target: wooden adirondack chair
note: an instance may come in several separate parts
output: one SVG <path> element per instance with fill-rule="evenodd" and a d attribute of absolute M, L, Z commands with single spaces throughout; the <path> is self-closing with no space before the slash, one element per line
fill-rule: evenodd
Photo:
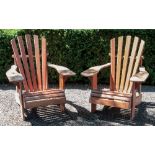
<path fill-rule="evenodd" d="M 46 40 L 43 36 L 41 39 L 41 50 L 39 47 L 39 40 L 37 35 L 34 35 L 34 43 L 33 45 L 31 41 L 31 37 L 29 34 L 25 35 L 25 42 L 22 37 L 23 36 L 17 36 L 18 44 L 16 43 L 16 39 L 12 39 L 11 42 L 12 47 L 13 51 L 13 56 L 15 64 L 15 65 L 11 66 L 11 69 L 6 72 L 7 78 L 8 76 L 9 81 L 16 84 L 16 92 L 15 96 L 16 102 L 20 105 L 21 109 L 21 115 L 24 121 L 25 117 L 25 113 L 24 113 L 26 109 L 36 109 L 36 107 L 41 106 L 46 106 L 52 104 L 56 104 L 60 105 L 60 108 L 63 113 L 65 105 L 66 100 L 64 90 L 64 84 L 68 77 L 75 75 L 75 73 L 65 67 L 47 63 L 47 59 Z M 48 88 L 48 78 L 47 65 L 52 68 L 56 69 L 56 70 L 59 74 L 59 89 L 52 89 Z M 23 46 L 26 45 L 26 47 Z"/>
<path fill-rule="evenodd" d="M 85 71 L 80 74 L 83 76 L 88 77 L 91 81 L 91 87 L 92 89 L 90 97 L 91 109 L 92 113 L 96 111 L 96 104 L 101 104 L 107 106 L 116 107 L 126 109 L 131 109 L 131 119 L 133 119 L 135 115 L 135 106 L 136 106 L 141 103 L 142 96 L 141 89 L 141 84 L 143 81 L 144 83 L 147 78 L 149 74 L 148 73 L 142 65 L 143 54 L 143 50 L 145 42 L 137 37 L 132 38 L 131 36 L 128 36 L 124 37 L 122 36 L 117 39 L 114 38 L 110 40 L 110 51 L 111 63 L 106 64 L 104 65 L 92 67 Z M 97 90 L 97 75 L 101 69 L 108 68 L 106 67 L 111 67 L 110 76 L 110 88 L 108 89 Z M 118 44 L 116 45 L 116 40 Z"/>

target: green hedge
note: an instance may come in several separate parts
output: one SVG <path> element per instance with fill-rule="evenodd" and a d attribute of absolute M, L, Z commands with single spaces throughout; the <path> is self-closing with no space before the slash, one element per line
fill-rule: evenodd
<path fill-rule="evenodd" d="M 48 61 L 61 65 L 67 66 L 68 67 L 77 73 L 76 77 L 70 79 L 70 82 L 84 82 L 88 80 L 80 76 L 80 73 L 84 70 L 92 66 L 97 65 L 103 64 L 109 62 L 109 55 L 108 57 L 109 49 L 109 41 L 112 37 L 116 37 L 122 35 L 128 35 L 137 36 L 145 40 L 146 42 L 144 54 L 145 59 L 144 64 L 150 75 L 149 79 L 148 79 L 146 84 L 155 85 L 155 30 L 96 30 L 44 30 L 0 30 L 0 72 L 1 70 L 0 79 L 0 83 L 7 82 L 5 74 L 6 71 L 10 66 L 13 62 L 11 58 L 12 51 L 10 44 L 10 40 L 17 35 L 23 35 L 27 33 L 32 34 L 37 34 L 40 36 L 45 36 L 47 40 L 47 47 L 49 54 Z M 109 83 L 109 70 L 99 73 L 99 79 L 101 83 Z M 54 82 L 58 79 L 57 73 L 50 69 L 49 72 L 49 78 L 50 82 Z"/>

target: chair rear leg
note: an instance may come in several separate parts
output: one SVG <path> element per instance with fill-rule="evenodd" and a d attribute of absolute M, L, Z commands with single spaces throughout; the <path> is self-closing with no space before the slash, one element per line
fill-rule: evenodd
<path fill-rule="evenodd" d="M 131 110 L 131 119 L 132 121 L 135 117 L 135 107 L 133 106 Z"/>
<path fill-rule="evenodd" d="M 37 108 L 36 107 L 31 109 L 32 113 L 37 113 Z"/>
<path fill-rule="evenodd" d="M 60 104 L 60 108 L 61 112 L 64 112 L 65 110 L 65 104 Z"/>
<path fill-rule="evenodd" d="M 24 122 L 25 120 L 25 111 L 23 105 L 21 103 L 20 107 L 21 113 L 21 117 Z"/>
<path fill-rule="evenodd" d="M 131 109 L 131 119 L 132 121 L 135 117 L 135 104 L 133 102 Z"/>
<path fill-rule="evenodd" d="M 133 120 L 135 116 L 135 106 L 136 96 L 136 92 L 135 83 L 133 83 L 132 90 L 132 97 L 131 110 L 131 118 L 129 119 Z"/>
<path fill-rule="evenodd" d="M 91 103 L 91 111 L 92 113 L 96 112 L 96 104 Z"/>

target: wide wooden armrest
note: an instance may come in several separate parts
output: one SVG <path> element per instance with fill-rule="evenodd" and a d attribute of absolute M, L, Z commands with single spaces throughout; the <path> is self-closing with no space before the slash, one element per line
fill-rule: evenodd
<path fill-rule="evenodd" d="M 52 68 L 56 69 L 56 70 L 60 75 L 65 76 L 73 76 L 77 74 L 75 73 L 66 67 L 53 64 L 49 63 L 48 62 L 48 66 Z"/>
<path fill-rule="evenodd" d="M 96 66 L 90 68 L 82 72 L 81 75 L 85 77 L 91 77 L 99 73 L 99 71 L 103 69 L 111 66 L 111 63 L 107 63 L 107 64 Z"/>
<path fill-rule="evenodd" d="M 139 69 L 139 72 L 130 78 L 130 81 L 135 82 L 145 82 L 149 75 L 149 73 L 144 69 L 146 68 L 142 67 Z"/>
<path fill-rule="evenodd" d="M 10 69 L 6 72 L 6 75 L 9 81 L 9 82 L 16 83 L 23 81 L 24 79 L 22 75 L 23 74 L 18 73 L 17 70 L 17 66 L 16 65 L 12 65 Z"/>

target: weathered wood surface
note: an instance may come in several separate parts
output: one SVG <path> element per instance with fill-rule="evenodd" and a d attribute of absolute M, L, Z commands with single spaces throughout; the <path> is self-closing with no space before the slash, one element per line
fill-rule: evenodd
<path fill-rule="evenodd" d="M 145 82 L 149 75 L 150 74 L 146 71 L 141 71 L 131 77 L 130 80 L 130 81 L 135 82 Z"/>
<path fill-rule="evenodd" d="M 111 100 L 104 98 L 95 97 L 91 97 L 90 99 L 90 103 L 95 104 L 107 105 L 108 106 L 116 107 L 120 108 L 127 109 L 130 107 L 130 103 L 125 101 L 115 100 Z"/>
<path fill-rule="evenodd" d="M 63 76 L 73 76 L 77 74 L 75 73 L 66 67 L 53 64 L 49 63 L 48 62 L 48 66 L 52 68 L 56 69 L 57 72 Z"/>
<path fill-rule="evenodd" d="M 138 45 L 139 38 L 137 37 L 135 37 L 134 40 L 132 48 L 130 61 L 129 64 L 127 73 L 126 78 L 125 87 L 124 85 L 124 90 L 122 91 L 127 92 L 130 81 L 130 77 L 131 77 L 134 64 L 135 56 L 136 58 L 136 53 Z"/>
<path fill-rule="evenodd" d="M 121 69 L 122 65 L 122 60 L 123 46 L 123 36 L 122 36 L 118 38 L 118 45 L 117 60 L 116 75 L 116 90 L 118 91 L 120 87 L 120 79 L 121 71 L 122 67 Z"/>
<path fill-rule="evenodd" d="M 121 37 L 111 39 L 110 42 L 110 54 L 109 52 L 111 63 L 109 63 L 111 67 L 110 76 L 110 89 L 105 91 L 106 90 L 93 90 L 93 86 L 91 89 L 92 89 L 90 100 L 91 106 L 91 111 L 95 111 L 96 109 L 97 108 L 93 105 L 96 104 L 102 104 L 104 105 L 117 107 L 126 109 L 131 108 L 132 114 L 131 118 L 133 119 L 134 117 L 135 110 L 135 106 L 141 103 L 142 94 L 141 93 L 141 83 L 146 81 L 147 77 L 148 79 L 149 73 L 143 68 L 142 67 L 138 73 L 137 74 L 138 67 L 142 66 L 143 52 L 145 41 L 142 40 L 137 37 L 131 38 L 131 36 L 125 36 L 127 37 L 119 36 Z M 99 67 L 95 69 L 93 67 L 81 73 L 82 76 L 88 77 L 91 81 L 91 85 L 93 85 L 92 78 L 89 77 L 95 77 L 102 67 L 101 68 Z M 96 86 L 97 84 L 97 80 L 95 79 L 94 85 Z M 134 88 L 133 87 L 133 82 L 134 84 Z M 131 92 L 132 89 L 134 89 L 133 91 Z"/>
<path fill-rule="evenodd" d="M 131 40 L 131 36 L 127 36 L 126 38 L 126 42 L 124 54 L 123 66 L 122 71 L 121 77 L 120 90 L 122 92 L 124 88 L 125 79 L 126 77 L 127 67 L 129 55 Z"/>
<path fill-rule="evenodd" d="M 27 91 L 29 90 L 26 78 L 24 71 L 24 70 L 21 60 L 19 56 L 19 52 L 17 47 L 15 39 L 12 39 L 11 42 L 12 48 L 14 53 L 15 59 L 14 58 L 16 65 L 17 63 L 17 66 L 24 79 L 23 80 L 24 89 Z"/>
<path fill-rule="evenodd" d="M 38 87 L 39 90 L 42 90 L 42 83 L 41 70 L 40 54 L 41 56 L 40 52 L 39 45 L 39 40 L 37 35 L 34 35 L 34 44 L 35 52 L 36 66 L 37 75 Z"/>
<path fill-rule="evenodd" d="M 17 82 L 22 82 L 24 79 L 22 75 L 22 73 L 21 75 L 18 71 L 17 73 L 17 66 L 16 65 L 12 65 L 10 71 L 9 69 L 6 73 L 7 79 L 8 77 L 9 82 L 14 82 L 12 83 Z"/>
<path fill-rule="evenodd" d="M 107 64 L 96 66 L 90 68 L 82 72 L 81 75 L 85 77 L 89 77 L 94 76 L 94 75 L 99 73 L 99 71 L 105 68 L 110 67 L 111 63 L 107 63 Z"/>
<path fill-rule="evenodd" d="M 29 60 L 31 74 L 33 86 L 34 91 L 37 91 L 38 90 L 37 86 L 37 82 L 36 79 L 37 81 L 36 74 L 36 73 L 34 65 L 34 61 L 35 55 L 33 55 L 33 53 L 31 41 L 31 37 L 29 34 L 25 35 L 26 47 L 27 47 L 28 55 L 25 56 L 30 59 Z"/>
<path fill-rule="evenodd" d="M 115 67 L 116 63 L 115 61 L 117 61 L 115 59 L 116 53 L 115 49 L 116 51 L 115 46 L 115 38 L 114 38 L 110 40 L 110 44 L 111 58 L 111 63 L 110 78 L 110 88 L 113 92 L 115 89 L 115 71 L 116 65 Z"/>
<path fill-rule="evenodd" d="M 40 106 L 46 106 L 52 104 L 59 104 L 59 105 L 61 104 L 61 111 L 63 111 L 62 107 L 63 108 L 66 101 L 65 94 L 64 90 L 56 89 L 50 89 L 43 91 L 29 92 L 25 92 L 23 93 L 24 107 L 27 109 L 29 109 Z"/>
<path fill-rule="evenodd" d="M 59 104 L 62 112 L 64 112 L 66 99 L 64 91 L 65 82 L 70 76 L 74 76 L 75 74 L 74 72 L 65 67 L 52 64 L 49 64 L 49 66 L 56 69 L 59 74 L 60 83 L 59 84 L 60 89 L 52 89 L 52 90 L 48 88 L 48 78 L 47 61 L 47 57 L 46 40 L 43 36 L 41 39 L 41 48 L 39 47 L 39 43 L 40 41 L 37 35 L 34 35 L 33 38 L 28 34 L 25 35 L 25 40 L 20 36 L 16 37 L 18 42 L 16 42 L 16 39 L 12 39 L 11 42 L 13 53 L 13 55 L 14 61 L 16 65 L 13 65 L 10 70 L 6 72 L 6 76 L 7 76 L 10 82 L 14 82 L 17 83 L 16 90 L 16 95 L 15 97 L 18 104 L 20 104 L 22 116 L 23 120 L 24 118 L 24 111 L 25 109 L 34 108 L 40 106 L 46 106 L 50 104 Z M 22 89 L 22 84 L 23 82 L 24 90 L 22 90 Z M 17 68 L 18 69 L 20 73 L 17 72 Z M 32 40 L 33 42 L 30 41 Z"/>
<path fill-rule="evenodd" d="M 145 43 L 143 40 L 141 40 L 138 52 L 137 53 L 137 58 L 134 65 L 132 73 L 132 76 L 136 74 L 138 69 L 140 65 L 141 57 L 142 56 Z M 131 92 L 132 88 L 133 82 L 130 81 L 129 85 L 128 92 Z"/>

